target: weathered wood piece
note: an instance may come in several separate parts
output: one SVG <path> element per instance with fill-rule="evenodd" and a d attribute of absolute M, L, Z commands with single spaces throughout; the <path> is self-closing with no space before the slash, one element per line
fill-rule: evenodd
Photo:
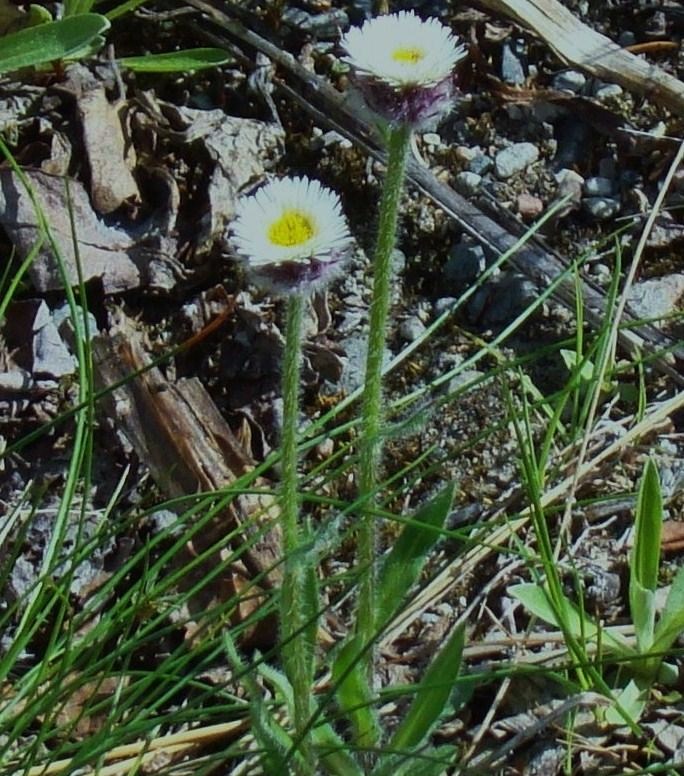
<path fill-rule="evenodd" d="M 518 24 L 535 32 L 562 60 L 603 80 L 616 83 L 628 90 L 667 108 L 680 115 L 684 115 L 684 83 L 660 68 L 625 50 L 605 36 L 585 25 L 557 0 L 477 0 L 478 5 L 514 20 Z"/>
<path fill-rule="evenodd" d="M 111 332 L 95 339 L 93 345 L 96 381 L 100 390 L 122 383 L 103 399 L 104 409 L 115 425 L 130 442 L 139 458 L 148 466 L 152 477 L 162 493 L 171 498 L 216 491 L 229 487 L 241 476 L 254 468 L 254 462 L 243 449 L 200 382 L 195 378 L 169 383 L 157 367 L 150 366 L 150 360 L 142 347 L 142 336 L 128 319 L 121 315 Z M 230 532 L 239 530 L 235 545 L 249 544 L 241 558 L 250 575 L 263 575 L 262 585 L 277 587 L 281 578 L 279 563 L 281 556 L 280 536 L 274 499 L 263 495 L 238 495 L 202 533 L 199 541 L 205 548 Z M 257 479 L 253 484 L 255 488 L 266 486 L 264 479 Z"/>

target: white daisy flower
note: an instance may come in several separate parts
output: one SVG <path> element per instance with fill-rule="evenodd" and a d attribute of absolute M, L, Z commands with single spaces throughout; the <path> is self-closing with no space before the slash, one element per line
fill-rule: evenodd
<path fill-rule="evenodd" d="M 350 29 L 342 38 L 341 44 L 348 54 L 344 59 L 352 68 L 354 78 L 371 108 L 393 121 L 405 122 L 415 126 L 423 126 L 445 111 L 453 97 L 453 74 L 456 64 L 467 55 L 465 47 L 459 43 L 448 28 L 433 18 L 424 21 L 412 11 L 404 11 L 395 14 L 378 16 L 366 22 L 360 27 Z"/>
<path fill-rule="evenodd" d="M 237 253 L 245 259 L 254 280 L 270 290 L 283 294 L 294 293 L 309 293 L 317 286 L 325 285 L 338 273 L 347 255 L 352 239 L 343 215 L 339 197 L 317 181 L 302 177 L 278 179 L 265 185 L 254 194 L 239 202 L 231 229 L 233 245 Z"/>

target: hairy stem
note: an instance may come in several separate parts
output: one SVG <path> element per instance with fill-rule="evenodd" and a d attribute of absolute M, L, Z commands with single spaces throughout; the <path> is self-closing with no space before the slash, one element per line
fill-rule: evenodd
<path fill-rule="evenodd" d="M 305 299 L 301 294 L 293 294 L 288 299 L 284 359 L 282 377 L 283 401 L 283 423 L 281 447 L 282 477 L 280 494 L 285 562 L 285 570 L 281 595 L 281 609 L 280 616 L 283 663 L 294 694 L 294 726 L 301 756 L 294 761 L 301 776 L 314 773 L 314 765 L 309 732 L 307 728 L 311 714 L 311 692 L 313 677 L 313 653 L 307 638 L 308 626 L 308 614 L 305 603 L 306 565 L 301 551 L 302 539 L 298 485 L 297 433 L 299 414 L 299 394 L 302 322 Z"/>
<path fill-rule="evenodd" d="M 386 327 L 390 301 L 392 276 L 392 256 L 396 241 L 398 211 L 404 178 L 410 138 L 410 127 L 400 126 L 390 130 L 388 141 L 388 156 L 387 169 L 380 207 L 378 231 L 373 266 L 374 279 L 362 409 L 362 434 L 360 453 L 360 495 L 363 501 L 357 537 L 358 560 L 362 573 L 358 599 L 357 630 L 365 646 L 375 637 L 376 528 L 374 522 L 374 493 L 378 478 L 378 471 L 382 450 L 381 428 L 383 420 L 382 373 L 386 334 Z M 367 650 L 364 657 L 367 676 L 372 688 L 374 671 L 374 650 Z"/>

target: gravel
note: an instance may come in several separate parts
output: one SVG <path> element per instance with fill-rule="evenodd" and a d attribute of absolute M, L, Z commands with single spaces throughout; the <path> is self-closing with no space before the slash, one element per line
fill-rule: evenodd
<path fill-rule="evenodd" d="M 511 177 L 515 174 L 522 171 L 539 158 L 539 150 L 536 145 L 530 142 L 520 142 L 512 145 L 498 152 L 495 158 L 495 170 L 496 174 L 499 179 L 506 179 Z"/>
<path fill-rule="evenodd" d="M 586 212 L 592 217 L 598 220 L 607 220 L 618 214 L 620 210 L 620 201 L 609 197 L 586 197 L 583 201 L 583 205 Z"/>
<path fill-rule="evenodd" d="M 464 195 L 469 195 L 475 193 L 480 186 L 482 181 L 482 176 L 473 172 L 468 171 L 464 171 L 457 174 L 454 180 L 456 189 Z"/>

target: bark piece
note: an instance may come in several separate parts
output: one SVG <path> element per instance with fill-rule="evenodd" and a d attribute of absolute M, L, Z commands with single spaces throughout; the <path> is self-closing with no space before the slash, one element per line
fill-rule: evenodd
<path fill-rule="evenodd" d="M 219 490 L 230 486 L 239 477 L 253 468 L 253 462 L 239 444 L 200 382 L 195 378 L 169 383 L 157 367 L 150 367 L 150 361 L 142 346 L 142 336 L 126 318 L 122 315 L 110 335 L 94 339 L 96 379 L 101 388 L 111 387 L 142 368 L 146 371 L 128 380 L 109 394 L 104 401 L 106 411 L 133 446 L 138 456 L 148 467 L 159 489 L 169 498 Z M 275 587 L 279 582 L 280 539 L 274 500 L 265 496 L 242 495 L 235 498 L 193 543 L 207 547 L 230 532 L 240 528 L 238 543 L 253 542 L 241 558 L 251 575 L 264 574 L 264 584 Z M 254 487 L 264 487 L 264 480 L 257 480 Z"/>
<path fill-rule="evenodd" d="M 126 200 L 140 199 L 139 191 L 135 180 L 126 162 L 126 148 L 121 122 L 117 108 L 108 101 L 103 86 L 99 85 L 78 99 L 78 114 L 82 125 L 84 145 L 88 160 L 91 179 L 90 184 L 93 207 L 97 212 L 105 214 L 115 211 Z"/>

